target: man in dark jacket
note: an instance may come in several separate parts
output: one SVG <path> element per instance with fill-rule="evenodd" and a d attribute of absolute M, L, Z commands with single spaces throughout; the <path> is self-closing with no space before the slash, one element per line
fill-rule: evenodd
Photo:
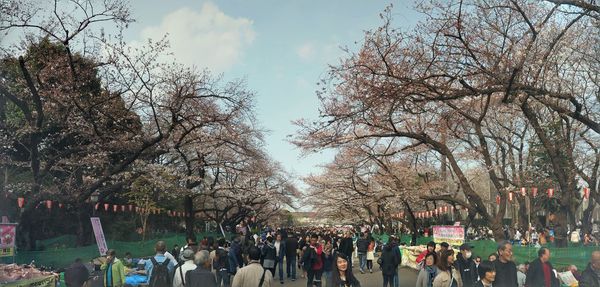
<path fill-rule="evenodd" d="M 455 265 L 458 271 L 460 272 L 463 284 L 463 287 L 470 287 L 474 286 L 477 281 L 478 276 L 476 272 L 476 267 L 474 261 L 470 258 L 472 258 L 472 254 L 471 250 L 472 246 L 469 244 L 465 243 L 460 246 L 460 253 L 458 253 L 457 258 Z"/>
<path fill-rule="evenodd" d="M 74 263 L 67 268 L 64 273 L 65 281 L 66 286 L 70 287 L 72 286 L 77 287 L 81 286 L 88 280 L 89 276 L 89 271 L 82 263 L 81 259 L 77 258 Z"/>
<path fill-rule="evenodd" d="M 339 252 L 340 252 L 345 255 L 346 255 L 346 258 L 352 258 L 352 254 L 354 250 L 352 235 L 351 231 L 346 231 L 345 236 L 340 242 L 339 248 Z M 351 271 L 352 268 L 352 259 L 348 260 L 348 267 Z"/>
<path fill-rule="evenodd" d="M 398 266 L 400 262 L 399 258 L 394 251 L 394 248 L 398 248 L 394 244 L 390 243 L 385 246 L 382 251 L 382 254 L 379 261 L 382 272 L 383 278 L 383 286 L 393 286 L 394 282 L 394 276 L 396 275 Z"/>
<path fill-rule="evenodd" d="M 494 287 L 511 287 L 518 286 L 517 273 L 516 264 L 512 261 L 513 259 L 512 244 L 507 241 L 503 241 L 498 244 L 498 259 L 494 261 L 496 271 L 496 275 L 494 283 Z"/>
<path fill-rule="evenodd" d="M 366 256 L 368 249 L 369 243 L 370 243 L 365 233 L 361 234 L 361 238 L 358 239 L 356 244 L 357 246 L 357 253 L 359 260 L 359 268 L 360 272 L 364 274 L 364 271 L 366 267 Z"/>
<path fill-rule="evenodd" d="M 215 274 L 211 273 L 210 266 L 211 265 L 209 252 L 206 250 L 201 250 L 196 253 L 195 262 L 198 266 L 198 268 L 187 272 L 185 276 L 186 287 L 217 287 L 216 279 Z"/>
<path fill-rule="evenodd" d="M 553 265 L 549 262 L 550 258 L 550 250 L 542 246 L 538 252 L 538 258 L 531 262 L 526 276 L 526 286 L 531 287 L 547 287 L 545 286 L 559 287 L 560 283 L 558 279 L 555 275 L 553 271 Z"/>
<path fill-rule="evenodd" d="M 291 277 L 292 281 L 296 281 L 296 270 L 297 272 L 296 262 L 298 246 L 298 240 L 297 236 L 293 233 L 289 233 L 289 237 L 285 239 L 285 243 L 286 249 L 285 247 L 286 266 L 287 278 Z"/>
<path fill-rule="evenodd" d="M 586 269 L 582 274 L 581 279 L 579 282 L 579 287 L 600 287 L 600 251 L 593 251 L 591 256 L 591 260 Z"/>

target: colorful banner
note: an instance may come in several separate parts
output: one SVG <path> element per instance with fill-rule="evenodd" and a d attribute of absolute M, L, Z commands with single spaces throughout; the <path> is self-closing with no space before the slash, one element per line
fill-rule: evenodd
<path fill-rule="evenodd" d="M 16 239 L 16 230 L 17 224 L 9 223 L 0 223 L 0 257 L 5 257 L 14 256 L 15 243 Z"/>
<path fill-rule="evenodd" d="M 2 285 L 2 286 L 7 287 L 29 287 L 33 286 L 38 287 L 55 287 L 56 285 L 56 280 L 57 278 L 53 275 L 49 275 L 51 276 L 47 276 L 29 279 L 25 279 L 13 282 L 7 283 L 6 285 Z"/>
<path fill-rule="evenodd" d="M 465 233 L 463 226 L 433 226 L 433 234 L 434 242 L 438 243 L 446 242 L 451 245 L 458 246 L 464 243 Z"/>
<path fill-rule="evenodd" d="M 90 217 L 95 237 L 98 247 L 100 254 L 100 255 L 105 256 L 108 249 L 103 231 L 100 220 L 100 218 L 96 217 Z"/>

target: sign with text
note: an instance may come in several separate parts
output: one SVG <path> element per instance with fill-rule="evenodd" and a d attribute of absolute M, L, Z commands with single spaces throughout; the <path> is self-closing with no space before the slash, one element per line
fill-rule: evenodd
<path fill-rule="evenodd" d="M 100 218 L 96 217 L 91 217 L 91 221 L 95 237 L 98 247 L 100 254 L 100 255 L 105 256 L 108 249 L 103 231 L 100 220 Z"/>
<path fill-rule="evenodd" d="M 439 243 L 446 242 L 451 245 L 457 246 L 464 243 L 465 232 L 463 226 L 433 226 L 433 232 L 434 242 Z"/>

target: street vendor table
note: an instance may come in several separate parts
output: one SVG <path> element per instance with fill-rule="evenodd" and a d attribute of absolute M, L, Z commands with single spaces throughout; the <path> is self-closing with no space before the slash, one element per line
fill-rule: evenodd
<path fill-rule="evenodd" d="M 40 287 L 56 287 L 57 277 L 53 275 L 47 275 L 49 276 L 37 277 L 38 278 L 25 279 L 13 282 L 7 283 L 3 283 L 2 286 L 5 287 L 27 287 L 31 286 Z"/>

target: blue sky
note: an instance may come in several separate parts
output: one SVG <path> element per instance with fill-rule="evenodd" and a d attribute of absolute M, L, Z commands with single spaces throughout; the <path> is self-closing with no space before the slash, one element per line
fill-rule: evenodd
<path fill-rule="evenodd" d="M 226 79 L 246 78 L 248 88 L 256 92 L 257 115 L 260 123 L 268 132 L 266 138 L 266 149 L 273 158 L 281 163 L 287 171 L 299 177 L 318 172 L 318 166 L 333 158 L 331 153 L 319 154 L 300 158 L 300 151 L 286 141 L 286 137 L 297 130 L 291 121 L 302 118 L 316 118 L 318 114 L 318 101 L 315 93 L 317 81 L 327 72 L 327 64 L 334 64 L 344 55 L 339 46 L 346 46 L 356 51 L 366 30 L 375 28 L 382 23 L 379 15 L 388 4 L 393 3 L 395 21 L 407 28 L 415 23 L 418 16 L 414 11 L 412 1 L 354 1 L 330 0 L 324 1 L 240 0 L 218 1 L 179 1 L 140 0 L 131 2 L 136 23 L 132 24 L 125 34 L 127 41 L 143 41 L 148 37 L 158 39 L 167 33 L 175 57 L 181 62 L 223 74 Z"/>

